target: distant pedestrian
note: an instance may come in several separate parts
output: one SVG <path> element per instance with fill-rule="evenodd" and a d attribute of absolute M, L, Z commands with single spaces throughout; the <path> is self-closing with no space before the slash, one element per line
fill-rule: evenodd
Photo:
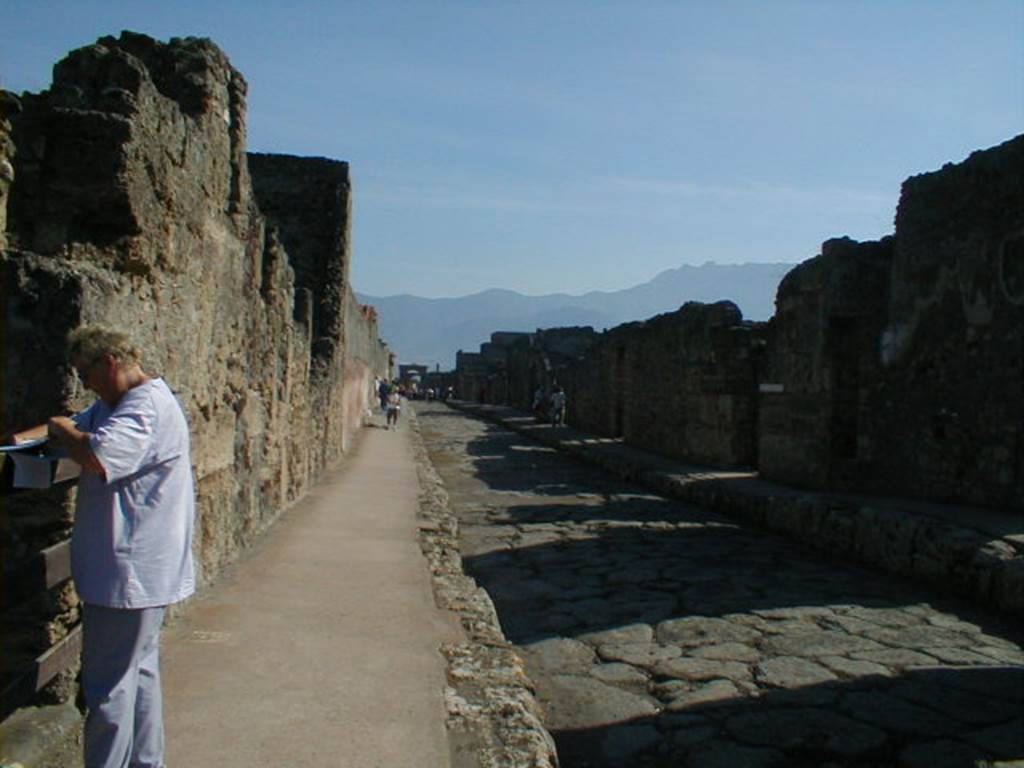
<path fill-rule="evenodd" d="M 386 412 L 386 422 L 388 430 L 393 426 L 397 429 L 397 424 L 401 409 L 401 396 L 397 390 L 393 390 L 388 397 Z"/>
<path fill-rule="evenodd" d="M 557 386 L 551 397 L 551 421 L 553 425 L 558 426 L 564 424 L 567 401 L 566 393 L 562 387 Z"/>
<path fill-rule="evenodd" d="M 382 412 L 386 412 L 389 396 L 392 390 L 391 384 L 385 379 L 381 379 L 378 388 L 378 396 Z"/>

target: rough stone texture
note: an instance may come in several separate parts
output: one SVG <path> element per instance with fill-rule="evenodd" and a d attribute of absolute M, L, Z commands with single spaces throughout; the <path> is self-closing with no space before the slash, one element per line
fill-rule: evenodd
<path fill-rule="evenodd" d="M 424 448 L 415 414 L 410 408 L 409 420 L 420 485 L 420 546 L 430 565 L 436 602 L 440 607 L 456 612 L 465 633 L 465 641 L 441 648 L 448 661 L 447 720 L 453 768 L 558 768 L 559 762 L 553 739 L 544 724 L 544 713 L 536 701 L 533 683 L 527 675 L 522 660 L 505 637 L 491 598 L 473 579 L 465 574 L 459 544 L 459 520 L 450 507 L 449 497 Z M 582 663 L 593 659 L 594 653 L 581 643 L 566 642 L 573 645 L 568 652 L 579 656 Z M 535 658 L 541 666 L 547 656 L 558 657 L 559 648 L 535 648 Z"/>
<path fill-rule="evenodd" d="M 566 385 L 572 368 L 600 336 L 590 326 L 540 329 L 536 333 L 496 332 L 491 334 L 491 340 L 481 345 L 479 353 L 458 352 L 456 366 L 456 391 L 459 397 L 487 403 L 515 403 L 524 408 L 530 408 L 537 387 L 549 393 L 556 384 Z"/>
<path fill-rule="evenodd" d="M 697 464 L 732 467 L 756 465 L 757 366 L 763 344 L 765 323 L 744 323 L 739 308 L 729 301 L 708 305 L 690 302 L 675 312 L 663 314 L 641 323 L 626 324 L 606 332 L 567 379 L 571 424 L 597 434 L 623 438 L 624 442 Z"/>
<path fill-rule="evenodd" d="M 7 211 L 10 188 L 14 180 L 14 168 L 13 164 L 15 149 L 14 143 L 11 137 L 11 125 L 10 118 L 21 111 L 21 102 L 13 94 L 0 90 L 0 248 L 6 247 L 7 241 Z"/>
<path fill-rule="evenodd" d="M 779 287 L 766 373 L 767 380 L 783 389 L 762 396 L 760 470 L 765 478 L 816 488 L 881 494 L 999 508 L 1024 509 L 1024 330 L 1024 143 L 1023 136 L 904 182 L 897 214 L 895 236 L 874 244 L 835 239 L 824 244 L 822 255 L 795 268 Z"/>
<path fill-rule="evenodd" d="M 884 372 L 876 393 L 873 432 L 879 436 L 877 462 L 872 490 L 895 491 L 923 498 L 1024 510 L 1024 172 L 1024 135 L 996 147 L 974 153 L 962 163 L 910 178 L 904 183 L 896 218 L 896 241 L 887 322 L 880 349 Z"/>
<path fill-rule="evenodd" d="M 893 236 L 864 244 L 845 237 L 825 241 L 819 255 L 795 267 L 778 286 L 775 315 L 768 325 L 744 323 L 733 304 L 685 305 L 681 310 L 600 333 L 587 347 L 559 360 L 544 351 L 544 339 L 556 333 L 580 338 L 579 329 L 544 329 L 510 348 L 503 364 L 497 366 L 483 354 L 474 360 L 473 382 L 501 382 L 459 394 L 465 398 L 529 408 L 534 389 L 558 382 L 568 389 L 568 424 L 696 465 L 756 468 L 765 479 L 818 490 L 872 494 L 999 509 L 1024 510 L 1024 173 L 1024 135 L 904 183 Z M 1022 578 L 998 566 L 986 579 L 1012 578 L 1019 592 Z M 828 525 L 849 525 L 841 517 Z M 942 538 L 926 546 L 945 546 Z"/>
<path fill-rule="evenodd" d="M 128 32 L 72 52 L 56 66 L 51 90 L 21 97 L 21 112 L 0 108 L 0 162 L 13 165 L 2 253 L 2 421 L 5 428 L 33 426 L 51 413 L 74 410 L 91 401 L 65 363 L 65 333 L 81 323 L 100 322 L 129 331 L 145 351 L 144 369 L 167 379 L 182 401 L 191 422 L 199 511 L 195 545 L 201 584 L 209 581 L 300 495 L 326 464 L 338 459 L 367 406 L 373 374 L 388 375 L 388 351 L 378 340 L 375 313 L 356 304 L 348 284 L 350 188 L 345 164 L 284 158 L 274 180 L 285 188 L 289 172 L 305 179 L 308 167 L 324 168 L 319 196 L 303 208 L 304 219 L 289 219 L 277 208 L 274 185 L 263 195 L 280 220 L 270 227 L 253 194 L 246 152 L 246 82 L 211 41 L 192 38 L 162 43 Z M 43 548 L 67 536 L 70 522 L 68 489 L 24 494 L 4 498 L 3 542 L 9 566 L 17 570 Z M 15 667 L 38 655 L 67 632 L 77 615 L 73 590 L 47 592 L 27 614 L 21 604 L 5 611 L 4 660 Z M 313 221 L 331 237 L 302 240 Z M 282 242 L 303 243 L 293 257 Z M 296 270 L 317 289 L 295 279 Z"/>
<path fill-rule="evenodd" d="M 855 486 L 864 467 L 855 464 L 864 424 L 869 417 L 866 393 L 876 379 L 879 367 L 877 344 L 884 316 L 893 246 L 892 237 L 877 243 L 861 243 L 845 238 L 824 242 L 821 255 L 800 264 L 788 274 L 779 285 L 764 369 L 759 417 L 759 470 L 764 477 L 781 482 L 821 488 L 833 485 Z"/>
<path fill-rule="evenodd" d="M 934 590 L 837 557 L 835 549 L 815 550 L 698 504 L 657 494 L 620 478 L 671 472 L 665 459 L 569 429 L 551 428 L 510 409 L 484 405 L 423 403 L 416 406 L 421 433 L 456 515 L 464 567 L 491 596 L 491 606 L 534 684 L 564 766 L 651 768 L 672 765 L 890 766 L 931 753 L 926 746 L 941 741 L 979 765 L 1014 754 L 1024 693 L 1020 627 L 997 611 L 951 597 L 947 586 Z M 814 524 L 819 495 L 758 484 L 759 492 L 714 478 L 719 499 L 740 507 L 733 495 L 786 494 L 776 517 Z M 465 416 L 465 411 L 499 417 L 496 425 Z M 597 468 L 574 459 L 604 455 Z M 900 517 L 873 518 L 881 527 Z M 605 470 L 621 464 L 618 476 Z"/>

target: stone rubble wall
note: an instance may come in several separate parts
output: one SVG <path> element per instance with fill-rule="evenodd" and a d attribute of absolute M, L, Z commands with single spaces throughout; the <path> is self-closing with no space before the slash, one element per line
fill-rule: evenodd
<path fill-rule="evenodd" d="M 1024 510 L 1024 135 L 996 147 L 974 153 L 961 163 L 910 178 L 904 183 L 896 218 L 896 242 L 886 326 L 879 341 L 883 375 L 873 398 L 873 431 L 884 437 L 884 461 L 879 461 L 874 474 L 877 490 L 906 487 L 914 497 Z"/>
<path fill-rule="evenodd" d="M 764 343 L 765 324 L 744 322 L 739 308 L 729 301 L 708 305 L 690 301 L 676 312 L 663 314 L 642 323 L 632 323 L 612 329 L 587 353 L 579 367 L 566 377 L 573 425 L 605 436 L 622 437 L 626 444 L 644 447 L 667 456 L 701 464 L 730 467 L 756 464 L 756 402 L 757 366 Z"/>
<path fill-rule="evenodd" d="M 247 83 L 215 45 L 202 38 L 173 39 L 167 44 L 128 32 L 72 52 L 56 66 L 50 91 L 0 99 L 0 202 L 7 201 L 0 265 L 3 320 L 2 428 L 29 427 L 54 413 L 75 411 L 92 401 L 65 363 L 65 333 L 83 323 L 104 323 L 130 332 L 145 352 L 144 370 L 164 377 L 180 397 L 191 423 L 199 512 L 195 545 L 201 585 L 210 582 L 277 518 L 352 441 L 360 425 L 373 375 L 388 375 L 389 353 L 378 337 L 375 312 L 357 304 L 349 284 L 351 188 L 345 163 L 296 159 L 277 178 L 319 168 L 320 195 L 305 203 L 303 227 L 315 218 L 321 229 L 308 242 L 293 238 L 298 228 L 269 203 L 265 215 L 250 183 L 250 158 L 245 154 Z M 21 493 L 3 498 L 2 531 L 6 570 L 15 572 L 41 550 L 70 534 L 73 488 Z M 7 608 L 4 617 L 4 677 L 63 637 L 78 618 L 74 591 L 62 587 Z"/>
<path fill-rule="evenodd" d="M 867 394 L 878 379 L 880 367 L 876 345 L 884 322 L 894 238 L 862 244 L 844 237 L 824 242 L 821 254 L 791 269 L 779 286 L 760 383 L 764 384 L 759 400 L 759 467 L 762 476 L 780 482 L 815 488 L 855 489 L 870 468 L 861 458 L 869 447 L 862 427 L 869 421 Z"/>

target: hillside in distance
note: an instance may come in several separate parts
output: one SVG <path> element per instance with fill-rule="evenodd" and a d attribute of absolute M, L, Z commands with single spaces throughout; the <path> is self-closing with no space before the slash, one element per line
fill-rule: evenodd
<path fill-rule="evenodd" d="M 358 301 L 377 307 L 379 314 L 380 333 L 403 364 L 421 364 L 447 371 L 454 368 L 457 350 L 475 352 L 496 331 L 534 331 L 540 328 L 589 325 L 600 331 L 676 309 L 689 301 L 709 303 L 727 299 L 736 303 L 747 320 L 768 320 L 774 312 L 775 293 L 780 281 L 796 264 L 790 263 L 709 264 L 698 266 L 686 265 L 660 273 L 649 282 L 618 291 L 594 291 L 579 295 L 561 294 L 530 296 L 503 289 L 493 289 L 462 297 L 433 299 L 404 295 L 381 297 L 357 293 Z"/>

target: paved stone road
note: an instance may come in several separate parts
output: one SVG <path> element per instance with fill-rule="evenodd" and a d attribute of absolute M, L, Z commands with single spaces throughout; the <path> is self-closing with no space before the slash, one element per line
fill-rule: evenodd
<path fill-rule="evenodd" d="M 899 766 L 936 768 L 983 765 L 1024 758 L 1024 654 L 1017 629 L 969 606 L 884 575 L 837 561 L 711 512 L 669 500 L 615 480 L 514 433 L 436 404 L 418 404 L 417 412 L 426 448 L 446 486 L 459 519 L 465 568 L 491 594 L 507 638 L 516 645 L 536 686 L 564 768 L 591 766 L 685 766 L 745 768 L 764 766 Z"/>

